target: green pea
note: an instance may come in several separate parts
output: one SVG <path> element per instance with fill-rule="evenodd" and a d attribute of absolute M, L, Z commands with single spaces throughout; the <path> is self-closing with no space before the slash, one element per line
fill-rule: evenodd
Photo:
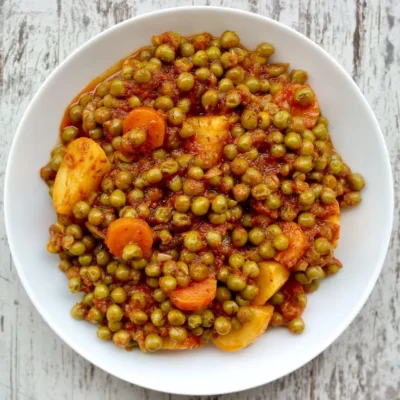
<path fill-rule="evenodd" d="M 249 130 L 254 129 L 257 127 L 258 123 L 258 116 L 256 112 L 252 110 L 245 110 L 242 114 L 241 119 L 241 123 L 244 128 Z"/>
<path fill-rule="evenodd" d="M 157 98 L 154 103 L 154 108 L 164 110 L 162 111 L 167 111 L 173 108 L 174 104 L 172 100 L 169 96 L 161 96 Z"/>
<path fill-rule="evenodd" d="M 178 211 L 183 213 L 188 211 L 190 207 L 190 197 L 185 195 L 179 195 L 175 200 L 175 209 Z"/>
<path fill-rule="evenodd" d="M 248 134 L 244 134 L 240 136 L 237 143 L 237 148 L 238 148 L 240 152 L 247 152 L 251 150 L 253 143 L 253 141 L 250 135 Z"/>
<path fill-rule="evenodd" d="M 308 75 L 306 71 L 300 70 L 292 70 L 290 74 L 291 81 L 298 84 L 303 84 L 307 81 L 308 77 Z"/>
<path fill-rule="evenodd" d="M 180 326 L 184 324 L 186 320 L 186 316 L 185 315 L 182 311 L 175 309 L 168 311 L 168 313 L 167 318 L 169 323 L 173 326 Z"/>
<path fill-rule="evenodd" d="M 141 248 L 136 244 L 127 244 L 123 249 L 122 254 L 122 258 L 126 261 L 130 261 L 134 259 L 141 259 L 143 255 Z"/>
<path fill-rule="evenodd" d="M 69 126 L 64 128 L 61 135 L 61 140 L 62 138 L 63 142 L 67 143 L 73 140 L 78 137 L 79 133 L 79 129 L 73 126 Z"/>
<path fill-rule="evenodd" d="M 245 84 L 248 88 L 252 94 L 253 94 L 257 93 L 260 89 L 260 82 L 258 78 L 251 76 L 245 80 Z"/>
<path fill-rule="evenodd" d="M 178 76 L 177 81 L 177 85 L 180 90 L 185 91 L 189 91 L 193 88 L 194 84 L 194 79 L 193 75 L 187 72 L 183 72 Z"/>
<path fill-rule="evenodd" d="M 268 57 L 272 56 L 275 52 L 274 46 L 272 44 L 265 42 L 263 42 L 258 45 L 256 49 L 257 52 L 260 56 L 268 58 Z"/>
<path fill-rule="evenodd" d="M 237 292 L 243 290 L 246 285 L 246 281 L 241 277 L 238 275 L 232 274 L 228 277 L 227 281 L 227 285 L 230 290 Z"/>
<path fill-rule="evenodd" d="M 180 52 L 182 56 L 186 57 L 190 57 L 194 54 L 195 50 L 193 45 L 192 44 L 188 42 L 185 42 L 180 44 Z"/>
<path fill-rule="evenodd" d="M 170 45 L 166 44 L 162 44 L 156 48 L 155 53 L 155 57 L 158 58 L 163 61 L 168 62 L 173 62 L 175 59 L 175 52 L 173 48 Z"/>
<path fill-rule="evenodd" d="M 212 209 L 215 213 L 222 214 L 226 212 L 228 206 L 226 197 L 222 195 L 217 195 L 212 201 L 211 205 Z"/>
<path fill-rule="evenodd" d="M 95 91 L 95 96 L 101 97 L 102 98 L 109 93 L 110 89 L 110 82 L 108 81 L 104 82 L 103 82 L 98 85 Z M 113 82 L 112 80 L 111 84 Z"/>
<path fill-rule="evenodd" d="M 228 108 L 234 108 L 238 107 L 241 103 L 242 100 L 241 95 L 238 90 L 230 90 L 226 95 L 225 101 Z"/>
<path fill-rule="evenodd" d="M 94 293 L 94 297 L 97 299 L 103 299 L 108 297 L 110 292 L 109 293 L 109 288 L 104 284 L 99 284 L 95 286 Z"/>
<path fill-rule="evenodd" d="M 245 260 L 243 255 L 239 253 L 232 253 L 229 257 L 229 264 L 234 268 L 241 268 L 243 265 Z"/>
<path fill-rule="evenodd" d="M 73 306 L 71 310 L 71 315 L 74 319 L 81 320 L 85 318 L 87 314 L 87 308 L 83 305 L 80 303 L 78 303 Z"/>
<path fill-rule="evenodd" d="M 116 189 L 111 193 L 109 197 L 110 205 L 116 208 L 120 208 L 124 206 L 126 201 L 126 197 L 125 193 L 121 190 L 120 189 Z"/>
<path fill-rule="evenodd" d="M 217 333 L 222 336 L 228 334 L 232 329 L 232 323 L 226 317 L 220 316 L 218 317 L 217 317 L 214 323 L 214 327 Z"/>
<path fill-rule="evenodd" d="M 290 119 L 290 115 L 287 111 L 281 110 L 283 111 L 278 111 L 273 117 L 273 125 L 279 129 L 285 129 L 288 127 Z"/>
<path fill-rule="evenodd" d="M 331 249 L 331 246 L 329 242 L 326 238 L 320 237 L 321 238 L 317 238 L 314 242 L 314 247 L 316 251 L 320 254 L 324 254 L 322 255 L 329 253 Z"/>
<path fill-rule="evenodd" d="M 295 334 L 299 334 L 303 332 L 305 328 L 305 325 L 302 319 L 300 318 L 295 318 L 288 323 L 288 327 L 289 331 Z"/>
<path fill-rule="evenodd" d="M 316 198 L 315 195 L 314 191 L 311 189 L 309 189 L 299 194 L 299 201 L 301 205 L 305 206 L 309 206 L 313 204 L 314 203 Z"/>
<path fill-rule="evenodd" d="M 329 134 L 327 128 L 324 124 L 317 124 L 312 130 L 312 132 L 316 138 L 318 140 L 325 141 L 329 138 Z"/>
<path fill-rule="evenodd" d="M 204 197 L 199 197 L 195 199 L 194 199 L 192 204 L 191 207 L 193 214 L 200 216 L 207 214 L 208 211 L 210 206 L 210 203 L 208 199 Z"/>
<path fill-rule="evenodd" d="M 276 250 L 280 250 L 281 251 L 286 250 L 289 246 L 289 239 L 285 234 L 281 233 L 281 234 L 276 235 L 274 239 L 273 240 L 273 246 L 274 246 Z"/>
<path fill-rule="evenodd" d="M 254 317 L 253 310 L 249 307 L 245 306 L 241 306 L 243 307 L 240 307 L 237 313 L 237 317 L 240 322 L 240 323 L 244 324 L 251 321 Z"/>
<path fill-rule="evenodd" d="M 191 264 L 190 269 L 190 275 L 193 280 L 197 281 L 201 281 L 207 278 L 209 274 L 209 271 L 207 266 L 203 264 L 197 263 L 193 264 Z"/>
<path fill-rule="evenodd" d="M 242 176 L 241 180 L 244 183 L 251 186 L 252 187 L 257 185 L 261 183 L 262 181 L 262 175 L 260 171 L 256 168 L 251 167 L 247 169 L 247 170 Z"/>
<path fill-rule="evenodd" d="M 202 95 L 201 102 L 204 108 L 205 107 L 207 109 L 210 107 L 214 107 L 217 105 L 218 99 L 218 94 L 217 90 L 213 89 L 209 89 Z"/>
<path fill-rule="evenodd" d="M 212 311 L 210 310 L 205 310 L 202 315 L 202 323 L 203 327 L 208 328 L 212 326 L 215 320 L 215 317 Z"/>
<path fill-rule="evenodd" d="M 97 332 L 97 337 L 102 340 L 110 340 L 112 337 L 112 333 L 110 329 L 109 328 L 105 326 L 100 326 Z"/>
<path fill-rule="evenodd" d="M 349 183 L 352 190 L 360 191 L 361 190 L 365 187 L 365 183 L 364 179 L 361 174 L 357 173 L 352 173 L 347 179 Z"/>
<path fill-rule="evenodd" d="M 188 325 L 190 329 L 195 329 L 201 326 L 202 324 L 202 318 L 201 316 L 196 314 L 191 314 L 193 315 L 189 315 L 188 320 Z"/>
<path fill-rule="evenodd" d="M 226 78 L 224 78 L 220 80 L 219 85 L 218 87 L 221 92 L 226 93 L 227 93 L 235 88 L 234 87 L 233 83 L 230 79 Z"/>
<path fill-rule="evenodd" d="M 231 164 L 231 171 L 236 175 L 242 176 L 248 169 L 249 168 L 249 164 L 247 160 L 245 158 L 241 157 L 236 157 Z"/>
<path fill-rule="evenodd" d="M 110 87 L 110 91 L 111 95 L 118 97 L 123 96 L 125 92 L 125 87 L 124 82 L 118 79 L 115 79 L 111 81 Z"/>
<path fill-rule="evenodd" d="M 57 172 L 60 167 L 61 163 L 63 159 L 63 157 L 60 153 L 56 154 L 51 158 L 50 165 L 53 170 Z"/>
<path fill-rule="evenodd" d="M 221 244 L 222 240 L 221 234 L 220 233 L 216 231 L 211 230 L 206 233 L 206 239 L 209 246 L 213 248 L 217 247 Z"/>
<path fill-rule="evenodd" d="M 259 252 L 262 258 L 266 259 L 270 259 L 274 257 L 276 253 L 276 251 L 271 242 L 267 241 L 263 243 L 262 243 L 259 248 Z"/>
<path fill-rule="evenodd" d="M 317 280 L 313 280 L 313 281 L 307 284 L 303 285 L 304 291 L 307 293 L 312 293 L 319 289 L 319 281 Z"/>
<path fill-rule="evenodd" d="M 190 99 L 186 98 L 183 98 L 178 101 L 177 105 L 184 113 L 188 113 L 190 111 L 191 103 Z"/>
<path fill-rule="evenodd" d="M 73 207 L 73 213 L 75 217 L 79 219 L 83 219 L 87 218 L 90 211 L 90 207 L 88 203 L 84 201 L 78 201 Z"/>
<path fill-rule="evenodd" d="M 123 312 L 121 308 L 118 305 L 114 304 L 113 304 L 108 307 L 106 315 L 108 321 L 113 322 L 121 321 L 121 320 L 123 316 Z"/>
<path fill-rule="evenodd" d="M 285 298 L 282 292 L 277 292 L 271 297 L 269 301 L 272 305 L 277 306 L 283 303 Z"/>
<path fill-rule="evenodd" d="M 148 335 L 147 335 L 145 339 L 145 346 L 146 350 L 150 352 L 154 352 L 159 350 L 161 349 L 163 340 L 162 339 L 158 334 L 152 333 Z"/>
<path fill-rule="evenodd" d="M 95 324 L 99 323 L 103 320 L 103 316 L 102 312 L 94 307 L 91 307 L 86 317 L 87 321 L 88 321 Z"/>
<path fill-rule="evenodd" d="M 168 293 L 176 289 L 177 284 L 176 279 L 172 276 L 169 275 L 161 277 L 159 281 L 161 289 L 166 293 Z"/>
<path fill-rule="evenodd" d="M 206 66 L 208 62 L 208 58 L 207 53 L 203 50 L 199 50 L 193 55 L 192 60 L 194 65 L 198 67 L 204 67 Z"/>
<path fill-rule="evenodd" d="M 285 146 L 292 150 L 296 150 L 299 149 L 302 145 L 302 141 L 301 137 L 298 133 L 294 132 L 290 132 L 285 136 L 284 140 Z"/>
<path fill-rule="evenodd" d="M 131 271 L 129 267 L 125 264 L 121 264 L 123 263 L 119 264 L 115 271 L 115 276 L 118 280 L 123 281 L 128 281 L 130 276 Z"/>
<path fill-rule="evenodd" d="M 265 239 L 265 234 L 263 230 L 263 229 L 257 227 L 252 229 L 251 229 L 248 235 L 249 241 L 254 245 L 260 245 Z"/>
<path fill-rule="evenodd" d="M 223 302 L 223 309 L 226 314 L 231 316 L 232 315 L 236 314 L 239 308 L 238 304 L 235 301 L 229 300 Z"/>
<path fill-rule="evenodd" d="M 233 195 L 235 200 L 239 202 L 242 202 L 247 200 L 250 194 L 250 189 L 247 185 L 243 184 L 236 184 L 233 189 Z"/>
<path fill-rule="evenodd" d="M 322 268 L 317 266 L 311 266 L 307 268 L 305 272 L 306 273 L 306 277 L 310 280 L 317 280 L 324 278 L 324 272 Z"/>
<path fill-rule="evenodd" d="M 169 330 L 169 337 L 173 340 L 177 342 L 181 342 L 185 340 L 187 337 L 187 332 L 185 328 L 181 327 L 171 327 Z"/>
<path fill-rule="evenodd" d="M 230 274 L 228 268 L 224 267 L 220 269 L 217 274 L 217 279 L 221 282 L 226 283 L 228 278 Z"/>
<path fill-rule="evenodd" d="M 271 122 L 271 117 L 269 113 L 265 111 L 263 111 L 258 114 L 258 118 L 259 122 L 258 124 L 259 128 L 265 130 L 270 126 Z"/>
<path fill-rule="evenodd" d="M 240 42 L 240 39 L 238 35 L 233 31 L 225 31 L 222 35 L 220 40 L 221 46 L 222 48 L 227 49 L 228 49 L 239 46 Z"/>
<path fill-rule="evenodd" d="M 294 99 L 295 101 L 303 106 L 307 106 L 311 104 L 315 101 L 315 95 L 313 91 L 310 87 L 304 87 L 306 88 L 297 89 L 294 95 Z"/>
<path fill-rule="evenodd" d="M 169 189 L 173 191 L 173 192 L 177 192 L 181 190 L 182 188 L 182 180 L 180 176 L 176 176 L 174 177 L 173 177 L 169 184 Z"/>
<path fill-rule="evenodd" d="M 298 222 L 301 226 L 309 228 L 313 227 L 315 224 L 315 217 L 313 214 L 309 213 L 301 213 L 298 218 Z"/>
<path fill-rule="evenodd" d="M 248 234 L 246 230 L 242 227 L 236 227 L 232 232 L 232 244 L 237 247 L 243 247 L 247 242 L 248 238 Z"/>
<path fill-rule="evenodd" d="M 210 72 L 218 78 L 222 76 L 224 72 L 223 66 L 222 65 L 220 61 L 216 60 L 215 62 L 214 60 L 210 66 Z"/>
<path fill-rule="evenodd" d="M 332 204 L 336 199 L 336 194 L 332 189 L 328 188 L 323 188 L 320 195 L 320 198 L 323 204 Z"/>

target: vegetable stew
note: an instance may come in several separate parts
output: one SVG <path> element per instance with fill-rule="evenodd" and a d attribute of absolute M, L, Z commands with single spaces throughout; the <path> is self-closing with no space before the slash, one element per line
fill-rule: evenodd
<path fill-rule="evenodd" d="M 252 52 L 241 45 L 239 36 L 234 31 L 225 31 L 219 39 L 205 32 L 186 38 L 172 31 L 152 37 L 152 45 L 141 49 L 112 68 L 112 74 L 92 82 L 69 106 L 61 124 L 61 143 L 52 150 L 50 162 L 39 172 L 49 188 L 58 219 L 50 228 L 49 252 L 60 255 L 59 269 L 66 275 L 70 292 L 83 294 L 82 300 L 71 309 L 72 317 L 97 325 L 97 337 L 129 350 L 138 347 L 143 351 L 193 349 L 211 341 L 223 351 L 236 351 L 249 345 L 270 327 L 284 327 L 297 335 L 306 327 L 301 316 L 307 304 L 307 294 L 317 290 L 322 279 L 338 272 L 343 266 L 334 256 L 340 233 L 340 208 L 358 205 L 365 182 L 361 174 L 353 173 L 333 147 L 327 119 L 321 113 L 316 93 L 308 83 L 306 70 L 289 69 L 289 64 L 269 61 L 275 51 L 272 44 L 262 42 Z"/>

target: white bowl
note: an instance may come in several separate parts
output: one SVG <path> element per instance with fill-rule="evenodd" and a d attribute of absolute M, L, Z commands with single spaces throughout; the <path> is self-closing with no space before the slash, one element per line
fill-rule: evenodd
<path fill-rule="evenodd" d="M 189 7 L 161 11 L 131 19 L 101 33 L 74 52 L 52 73 L 32 100 L 20 124 L 11 149 L 5 181 L 5 217 L 9 243 L 15 264 L 21 280 L 33 303 L 53 330 L 78 353 L 100 368 L 126 381 L 156 390 L 180 394 L 210 395 L 243 390 L 270 382 L 291 372 L 313 359 L 335 340 L 353 320 L 369 296 L 380 272 L 389 243 L 393 212 L 393 189 L 391 169 L 383 137 L 375 117 L 360 91 L 342 67 L 318 46 L 297 32 L 268 18 L 232 9 L 207 7 Z M 69 312 L 76 299 L 69 293 L 65 277 L 57 268 L 58 258 L 46 252 L 49 225 L 54 222 L 55 216 L 46 186 L 39 177 L 39 169 L 48 161 L 50 152 L 58 138 L 58 131 L 63 112 L 71 100 L 90 81 L 116 62 L 150 41 L 151 35 L 170 30 L 186 35 L 206 31 L 218 35 L 229 28 L 238 32 L 244 45 L 252 48 L 263 40 L 273 43 L 276 49 L 275 60 L 285 62 L 309 72 L 310 82 L 318 95 L 323 114 L 328 117 L 335 146 L 354 171 L 360 171 L 364 176 L 368 185 L 364 191 L 362 204 L 343 214 L 340 244 L 336 254 L 345 266 L 338 275 L 325 280 L 319 291 L 311 295 L 304 316 L 306 327 L 304 334 L 295 336 L 282 329 L 269 331 L 250 347 L 237 353 L 224 353 L 212 347 L 190 352 L 173 352 L 153 354 L 122 351 L 97 339 L 95 326 L 71 319 Z"/>

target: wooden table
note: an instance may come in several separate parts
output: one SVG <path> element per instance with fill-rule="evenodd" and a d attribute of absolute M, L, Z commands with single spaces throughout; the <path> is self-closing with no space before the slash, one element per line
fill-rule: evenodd
<path fill-rule="evenodd" d="M 307 399 L 372 399 L 387 400 L 400 398 L 400 237 L 398 233 L 400 166 L 400 4 L 399 0 L 167 0 L 104 0 L 0 0 L 0 179 L 3 179 L 9 148 L 19 121 L 33 95 L 50 72 L 74 49 L 101 31 L 132 16 L 158 9 L 180 5 L 210 5 L 235 7 L 271 17 L 298 30 L 323 47 L 339 61 L 352 76 L 375 111 L 386 139 L 393 165 L 396 191 L 396 210 L 394 232 L 384 269 L 370 298 L 358 317 L 339 339 L 324 353 L 302 368 L 281 380 L 249 391 L 223 396 L 226 399 L 272 399 L 276 400 Z M 60 340 L 44 322 L 32 305 L 20 283 L 9 254 L 3 221 L 1 213 L 0 238 L 0 399 L 67 400 L 77 399 L 117 400 L 132 399 L 177 399 L 181 397 L 147 390 L 128 384 L 101 371 L 79 356 Z"/>

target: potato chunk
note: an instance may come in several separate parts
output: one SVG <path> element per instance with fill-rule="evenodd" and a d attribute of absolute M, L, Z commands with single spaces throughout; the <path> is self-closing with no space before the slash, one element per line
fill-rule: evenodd
<path fill-rule="evenodd" d="M 189 335 L 184 341 L 180 342 L 175 341 L 168 337 L 164 338 L 163 341 L 162 349 L 165 350 L 190 350 L 194 348 L 202 347 L 203 345 L 200 339 L 201 338 L 196 337 L 192 335 Z"/>
<path fill-rule="evenodd" d="M 260 335 L 266 331 L 274 310 L 273 306 L 269 305 L 267 306 L 252 306 L 253 316 L 252 320 L 244 324 L 237 330 L 232 331 L 226 335 L 222 336 L 218 336 L 213 339 L 214 344 L 221 349 L 228 352 L 232 352 L 240 350 L 252 344 Z"/>
<path fill-rule="evenodd" d="M 72 215 L 72 208 L 77 201 L 84 200 L 88 197 L 90 193 L 97 190 L 104 175 L 110 170 L 111 166 L 109 161 L 103 149 L 94 141 L 88 138 L 82 137 L 70 143 L 67 148 L 62 162 L 57 173 L 53 189 L 53 204 L 57 213 L 67 215 Z"/>
<path fill-rule="evenodd" d="M 264 305 L 266 301 L 274 295 L 285 283 L 289 277 L 289 270 L 283 265 L 277 262 L 273 261 L 266 261 L 259 264 L 260 273 L 256 279 L 257 284 L 259 288 L 259 293 L 253 300 L 252 304 L 257 305 Z"/>
<path fill-rule="evenodd" d="M 188 140 L 187 145 L 188 149 L 193 152 L 198 154 L 204 160 L 204 168 L 211 168 L 220 162 L 222 154 L 224 143 L 228 137 L 229 133 L 229 126 L 227 118 L 224 116 L 202 116 L 200 117 L 192 117 L 187 119 L 186 122 L 193 127 L 195 134 L 192 138 Z"/>

